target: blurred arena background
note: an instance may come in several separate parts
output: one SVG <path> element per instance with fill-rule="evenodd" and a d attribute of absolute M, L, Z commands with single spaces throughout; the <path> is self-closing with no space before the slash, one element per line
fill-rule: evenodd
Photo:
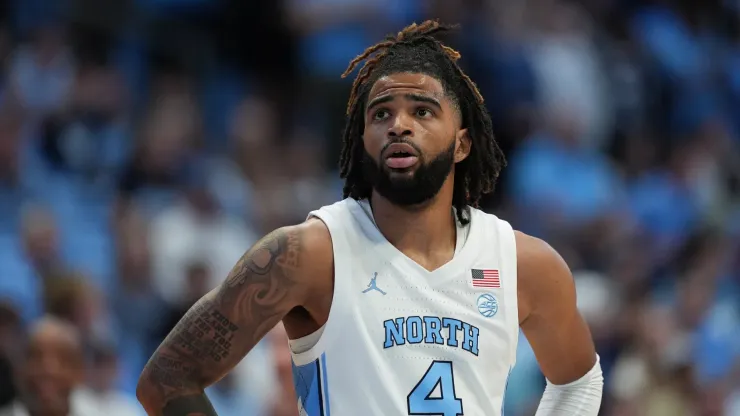
<path fill-rule="evenodd" d="M 193 301 L 219 282 L 256 237 L 280 225 L 302 221 L 309 210 L 342 198 L 336 166 L 345 105 L 351 81 L 338 78 L 349 60 L 387 33 L 430 16 L 463 25 L 449 42 L 463 53 L 462 64 L 479 85 L 493 115 L 497 137 L 511 162 L 485 209 L 511 221 L 518 228 L 548 240 L 565 256 L 576 276 L 580 305 L 592 328 L 606 376 L 604 415 L 632 416 L 740 415 L 740 1 L 723 0 L 4 0 L 0 12 L 0 415 L 11 415 L 19 403 L 70 394 L 83 411 L 74 416 L 143 414 L 133 395 L 136 379 L 150 353 Z M 230 375 L 208 391 L 220 415 L 288 416 L 296 414 L 286 337 L 277 329 Z M 508 385 L 506 415 L 532 415 L 545 384 L 525 339 L 521 337 L 518 364 Z M 74 325 L 84 347 L 82 360 L 45 338 L 25 336 L 42 314 L 52 314 Z"/>

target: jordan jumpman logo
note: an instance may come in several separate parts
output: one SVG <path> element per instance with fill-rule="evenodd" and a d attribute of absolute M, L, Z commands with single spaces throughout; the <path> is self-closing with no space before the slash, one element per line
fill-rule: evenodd
<path fill-rule="evenodd" d="M 373 277 L 367 287 L 362 293 L 366 293 L 371 291 L 374 290 L 379 292 L 383 295 L 386 295 L 386 292 L 377 287 L 376 281 L 377 277 L 377 272 L 375 272 Z"/>

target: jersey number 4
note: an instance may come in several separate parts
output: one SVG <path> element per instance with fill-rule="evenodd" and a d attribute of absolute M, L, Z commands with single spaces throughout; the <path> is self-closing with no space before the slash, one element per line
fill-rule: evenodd
<path fill-rule="evenodd" d="M 463 415 L 463 407 L 462 400 L 456 396 L 452 362 L 448 361 L 433 361 L 421 379 L 407 397 L 408 411 L 408 415 L 423 415 L 456 416 Z"/>

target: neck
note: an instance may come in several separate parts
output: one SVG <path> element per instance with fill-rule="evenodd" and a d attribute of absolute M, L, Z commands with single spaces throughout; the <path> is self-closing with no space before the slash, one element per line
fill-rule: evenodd
<path fill-rule="evenodd" d="M 398 249 L 413 258 L 417 256 L 428 259 L 433 262 L 439 256 L 448 258 L 441 260 L 442 264 L 448 261 L 454 253 L 456 241 L 456 221 L 452 211 L 452 182 L 448 187 L 446 183 L 436 197 L 423 206 L 409 207 L 403 207 L 393 204 L 373 190 L 371 205 L 375 221 L 377 226 L 386 239 Z"/>

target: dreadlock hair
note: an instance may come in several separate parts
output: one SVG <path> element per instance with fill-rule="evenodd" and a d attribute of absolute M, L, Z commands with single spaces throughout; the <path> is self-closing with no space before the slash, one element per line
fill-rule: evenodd
<path fill-rule="evenodd" d="M 406 72 L 428 74 L 441 82 L 446 95 L 460 112 L 463 128 L 467 128 L 472 144 L 469 156 L 455 165 L 455 179 L 453 195 L 453 205 L 456 209 L 458 221 L 462 224 L 469 224 L 469 206 L 477 207 L 482 195 L 493 191 L 499 173 L 506 163 L 503 153 L 494 139 L 491 119 L 478 88 L 456 63 L 461 54 L 437 40 L 433 35 L 451 30 L 452 26 L 442 25 L 438 21 L 428 20 L 419 25 L 415 23 L 405 28 L 396 35 L 389 35 L 385 40 L 370 47 L 350 62 L 342 78 L 348 77 L 360 63 L 365 62 L 353 83 L 347 109 L 340 164 L 340 177 L 345 179 L 344 198 L 364 199 L 370 197 L 373 188 L 365 179 L 362 173 L 364 116 L 369 91 L 378 79 L 389 74 Z"/>

